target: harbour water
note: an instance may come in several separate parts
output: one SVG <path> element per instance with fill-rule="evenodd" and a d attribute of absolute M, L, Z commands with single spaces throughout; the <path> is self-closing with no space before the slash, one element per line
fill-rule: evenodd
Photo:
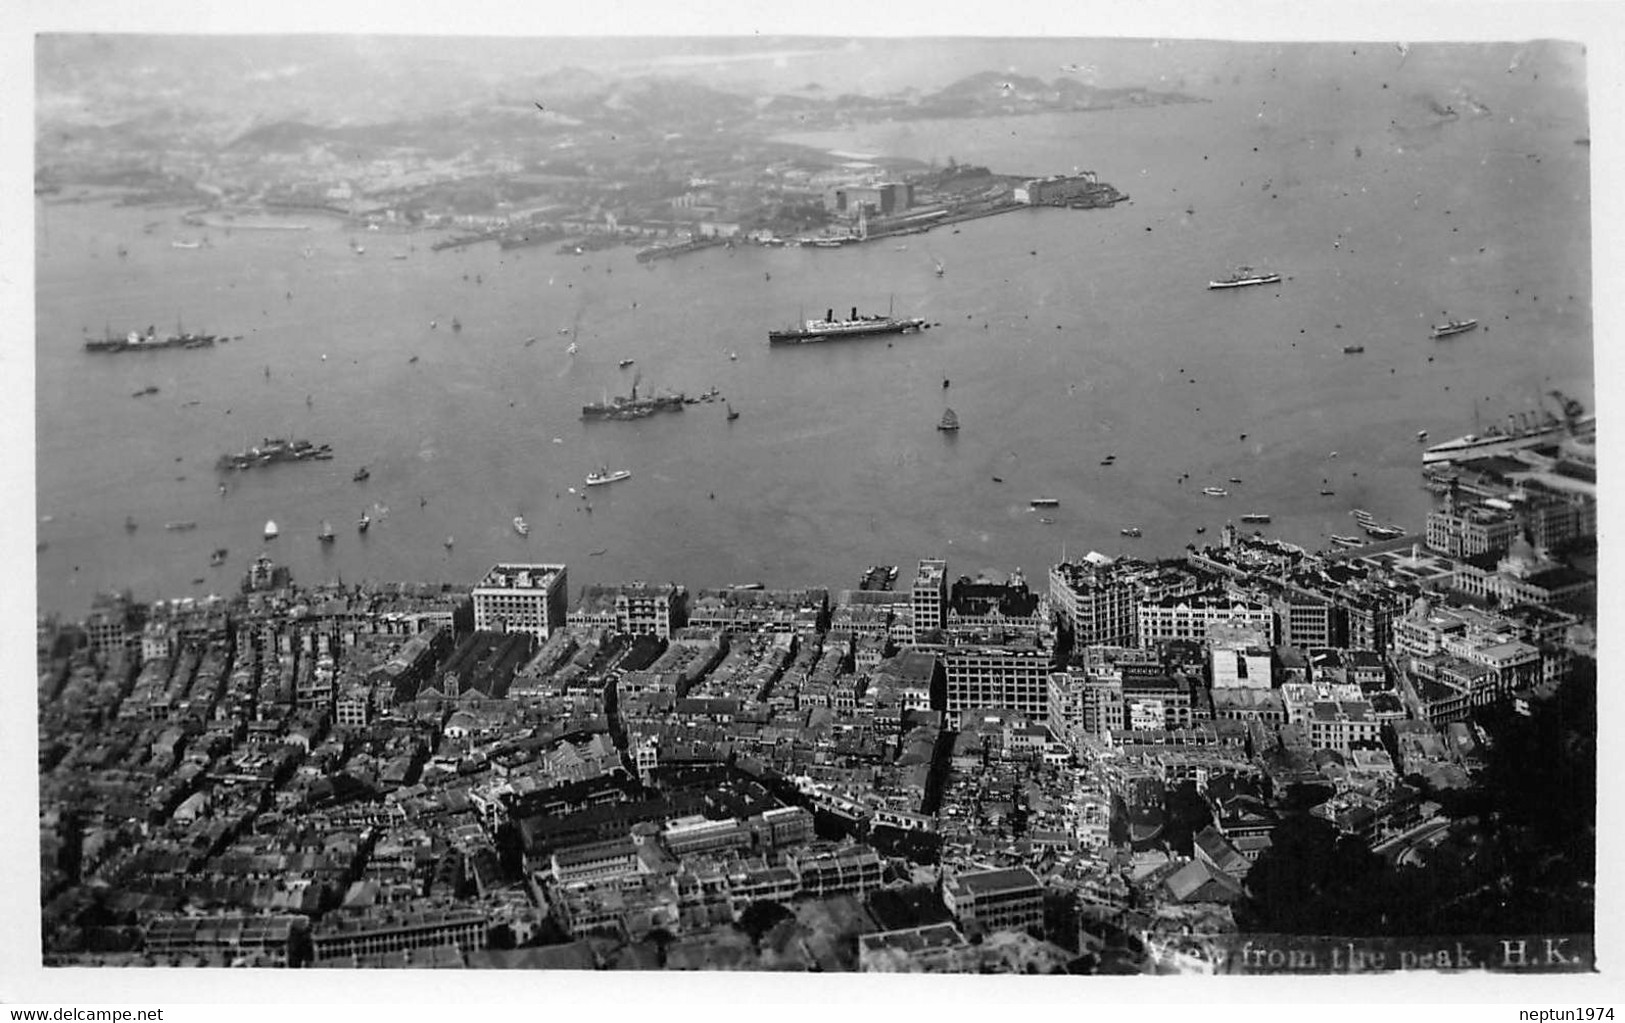
<path fill-rule="evenodd" d="M 1553 72 L 1544 86 L 1504 75 L 1505 55 L 1483 47 L 1418 59 L 1290 55 L 1294 88 L 1271 83 L 1269 52 L 1229 76 L 1186 85 L 1210 102 L 1084 114 L 893 124 L 798 139 L 832 149 L 977 162 L 1007 173 L 1093 169 L 1133 199 L 1110 211 L 1023 210 L 891 242 L 832 250 L 731 248 L 638 265 L 629 247 L 577 256 L 485 246 L 431 253 L 432 234 L 365 232 L 320 219 L 301 232 L 188 227 L 177 208 L 37 204 L 36 460 L 39 609 L 81 615 L 97 591 L 128 586 L 140 600 L 230 591 L 262 548 L 304 580 L 472 580 L 497 560 L 566 561 L 573 584 L 621 580 L 853 586 L 865 565 L 946 556 L 952 575 L 1022 567 L 1033 580 L 1065 550 L 1170 554 L 1246 512 L 1271 513 L 1273 534 L 1318 548 L 1362 506 L 1382 520 L 1420 528 L 1430 497 L 1419 487 L 1418 429 L 1442 441 L 1562 391 L 1593 405 L 1585 99 Z M 768 329 L 850 306 L 926 317 L 935 327 L 915 336 L 769 348 Z M 632 422 L 581 422 L 581 404 L 628 390 L 636 377 L 642 390 L 720 391 L 719 401 Z M 209 350 L 89 356 L 86 338 L 178 323 L 192 331 L 244 336 Z M 336 460 L 218 474 L 215 459 L 272 435 L 332 444 Z M 1285 274 L 1281 285 L 1210 293 L 1205 283 L 1243 263 Z M 1482 329 L 1448 341 L 1428 340 L 1429 323 L 1476 316 Z M 582 477 L 603 464 L 633 478 L 586 492 Z M 956 434 L 935 429 L 950 404 L 962 425 Z M 316 540 L 323 519 L 340 527 L 335 544 Z M 1035 496 L 1058 497 L 1058 509 L 1032 510 Z M 262 543 L 267 518 L 282 537 Z"/>

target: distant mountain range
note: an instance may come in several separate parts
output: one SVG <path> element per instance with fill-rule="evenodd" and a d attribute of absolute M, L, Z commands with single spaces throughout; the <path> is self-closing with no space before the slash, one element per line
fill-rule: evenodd
<path fill-rule="evenodd" d="M 521 71 L 523 55 L 535 40 L 416 40 L 332 37 L 200 40 L 184 38 L 41 36 L 37 48 L 37 155 L 42 165 L 70 151 L 80 157 L 96 149 L 286 154 L 314 147 L 346 146 L 358 157 L 390 147 L 442 153 L 518 143 L 522 150 L 573 133 L 603 131 L 604 137 L 657 138 L 667 133 L 767 132 L 843 126 L 873 118 L 903 119 L 987 116 L 1197 101 L 1188 95 L 1134 88 L 1099 89 L 1072 77 L 1051 81 L 990 71 L 969 75 L 931 93 L 909 89 L 877 95 L 804 87 L 796 94 L 755 95 L 711 86 L 685 73 L 624 73 L 573 66 Z"/>

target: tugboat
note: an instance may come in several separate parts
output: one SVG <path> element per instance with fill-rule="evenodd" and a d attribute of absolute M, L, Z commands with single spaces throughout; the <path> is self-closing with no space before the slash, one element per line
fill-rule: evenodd
<path fill-rule="evenodd" d="M 219 548 L 212 552 L 210 558 L 210 565 L 214 567 L 220 566 L 226 561 L 229 551 L 225 548 Z"/>
<path fill-rule="evenodd" d="M 363 465 L 354 473 L 352 479 L 356 482 L 362 482 L 370 478 L 370 472 L 367 466 Z"/>
<path fill-rule="evenodd" d="M 357 521 L 357 528 L 360 533 L 366 533 L 371 525 L 371 517 L 365 510 Z"/>
<path fill-rule="evenodd" d="M 1125 537 L 1138 538 L 1142 536 L 1142 530 L 1138 527 L 1126 527 L 1119 530 L 1120 534 Z"/>
<path fill-rule="evenodd" d="M 950 407 L 944 413 L 937 427 L 938 431 L 951 432 L 955 432 L 959 430 L 960 426 L 956 413 Z"/>
<path fill-rule="evenodd" d="M 1226 489 L 1214 486 L 1204 487 L 1202 493 L 1207 496 L 1220 498 L 1229 496 Z"/>
<path fill-rule="evenodd" d="M 1470 331 L 1478 327 L 1478 322 L 1475 318 L 1465 320 L 1450 320 L 1446 324 L 1433 326 L 1430 333 L 1431 339 L 1438 339 Z"/>

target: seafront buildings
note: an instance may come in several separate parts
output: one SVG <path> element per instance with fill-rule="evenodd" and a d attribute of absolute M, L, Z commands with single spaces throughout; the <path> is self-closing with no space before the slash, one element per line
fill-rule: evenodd
<path fill-rule="evenodd" d="M 569 590 L 566 564 L 498 564 L 472 583 L 302 586 L 263 555 L 250 566 L 238 595 L 148 603 L 108 594 L 80 624 L 41 619 L 38 630 L 43 944 L 50 964 L 942 970 L 1061 970 L 1098 962 L 1104 936 L 1139 938 L 1153 969 L 1173 936 L 1226 935 L 1281 822 L 1305 812 L 1349 840 L 1390 855 L 1417 836 L 1474 829 L 1448 812 L 1446 793 L 1472 788 L 1486 761 L 1485 710 L 1538 714 L 1595 654 L 1594 492 L 1564 468 L 1527 463 L 1455 466 L 1448 496 L 1420 535 L 1320 553 L 1227 526 L 1215 543 L 1154 561 L 1091 554 L 1048 567 L 1046 589 L 1034 592 L 1019 569 L 1004 578 L 956 576 L 947 559 L 925 556 L 900 590 L 897 567 L 871 566 L 856 589 L 703 589 L 639 582 Z"/>

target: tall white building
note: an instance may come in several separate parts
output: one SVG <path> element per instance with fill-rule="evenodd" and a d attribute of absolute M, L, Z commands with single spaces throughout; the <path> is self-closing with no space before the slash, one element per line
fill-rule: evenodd
<path fill-rule="evenodd" d="M 1267 690 L 1272 687 L 1272 653 L 1268 645 L 1267 633 L 1262 627 L 1237 625 L 1229 623 L 1216 623 L 1208 625 L 1207 636 L 1211 649 L 1212 684 L 1214 689 L 1231 689 L 1242 688 Z"/>
<path fill-rule="evenodd" d="M 567 567 L 562 564 L 498 564 L 493 567 L 472 591 L 476 629 L 491 631 L 529 631 L 545 642 L 553 630 L 564 625 L 567 611 Z"/>
<path fill-rule="evenodd" d="M 941 559 L 921 559 L 911 590 L 911 602 L 913 610 L 913 632 L 916 643 L 922 633 L 943 629 L 945 625 L 948 596 L 946 560 Z"/>

